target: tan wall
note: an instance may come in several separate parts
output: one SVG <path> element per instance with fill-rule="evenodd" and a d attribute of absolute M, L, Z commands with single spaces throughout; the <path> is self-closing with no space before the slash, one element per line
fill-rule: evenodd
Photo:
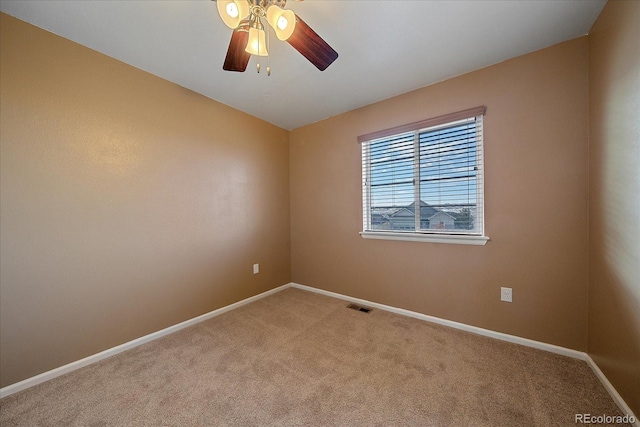
<path fill-rule="evenodd" d="M 292 281 L 427 314 L 579 350 L 585 350 L 587 342 L 588 230 L 588 118 L 587 37 L 583 37 L 328 119 L 293 131 L 290 136 Z M 486 232 L 492 241 L 481 247 L 433 243 L 367 240 L 361 238 L 361 154 L 356 139 L 358 135 L 481 105 L 487 105 L 485 120 Z M 499 301 L 501 285 L 514 288 L 512 304 Z"/>
<path fill-rule="evenodd" d="M 590 246 L 588 352 L 636 414 L 640 415 L 640 117 L 640 1 L 609 1 L 594 25 L 589 37 L 590 141 Z"/>
<path fill-rule="evenodd" d="M 1 18 L 0 190 L 1 226 L 0 334 L 1 386 L 7 385 L 289 282 L 290 278 L 288 132 L 168 82 L 3 14 Z M 252 263 L 260 262 L 261 274 L 252 275 Z"/>

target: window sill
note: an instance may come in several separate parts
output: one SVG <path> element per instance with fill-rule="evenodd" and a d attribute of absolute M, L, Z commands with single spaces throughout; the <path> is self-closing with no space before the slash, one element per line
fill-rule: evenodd
<path fill-rule="evenodd" d="M 486 236 L 456 235 L 434 234 L 402 233 L 394 232 L 383 232 L 367 231 L 365 232 L 360 232 L 361 238 L 370 239 L 397 240 L 404 241 L 429 242 L 434 243 L 459 244 L 474 245 L 485 245 L 490 238 Z"/>

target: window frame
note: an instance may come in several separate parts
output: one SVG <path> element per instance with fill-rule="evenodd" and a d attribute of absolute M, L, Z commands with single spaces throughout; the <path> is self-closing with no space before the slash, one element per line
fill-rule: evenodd
<path fill-rule="evenodd" d="M 362 195 L 363 221 L 361 234 L 362 238 L 371 239 L 398 240 L 456 244 L 485 245 L 489 239 L 486 233 L 484 221 L 484 141 L 483 118 L 486 112 L 486 106 L 481 106 L 437 117 L 358 136 L 358 142 L 362 147 Z M 399 137 L 403 134 L 413 133 L 413 156 L 414 182 L 416 177 L 420 178 L 420 133 L 428 129 L 433 130 L 442 127 L 447 127 L 464 120 L 476 119 L 476 124 L 479 117 L 481 121 L 479 140 L 476 141 L 476 160 L 479 166 L 479 174 L 476 184 L 476 195 L 481 206 L 480 231 L 474 233 L 450 230 L 439 232 L 432 230 L 420 229 L 421 220 L 419 216 L 421 197 L 420 184 L 414 186 L 415 221 L 416 229 L 411 231 L 367 229 L 371 222 L 371 186 L 366 184 L 371 181 L 371 172 L 370 143 L 385 138 Z"/>

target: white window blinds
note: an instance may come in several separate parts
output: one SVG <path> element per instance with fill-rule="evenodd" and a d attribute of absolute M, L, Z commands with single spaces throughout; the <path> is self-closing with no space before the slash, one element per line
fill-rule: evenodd
<path fill-rule="evenodd" d="M 362 145 L 363 231 L 441 234 L 484 235 L 482 120 L 485 107 L 472 109 L 363 136 L 358 139 Z"/>

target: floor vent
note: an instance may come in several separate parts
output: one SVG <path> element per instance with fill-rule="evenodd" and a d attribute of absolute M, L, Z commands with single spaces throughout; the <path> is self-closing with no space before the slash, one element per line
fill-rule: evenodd
<path fill-rule="evenodd" d="M 350 304 L 346 307 L 357 311 L 368 313 L 372 310 L 369 308 L 368 308 L 355 304 Z"/>

